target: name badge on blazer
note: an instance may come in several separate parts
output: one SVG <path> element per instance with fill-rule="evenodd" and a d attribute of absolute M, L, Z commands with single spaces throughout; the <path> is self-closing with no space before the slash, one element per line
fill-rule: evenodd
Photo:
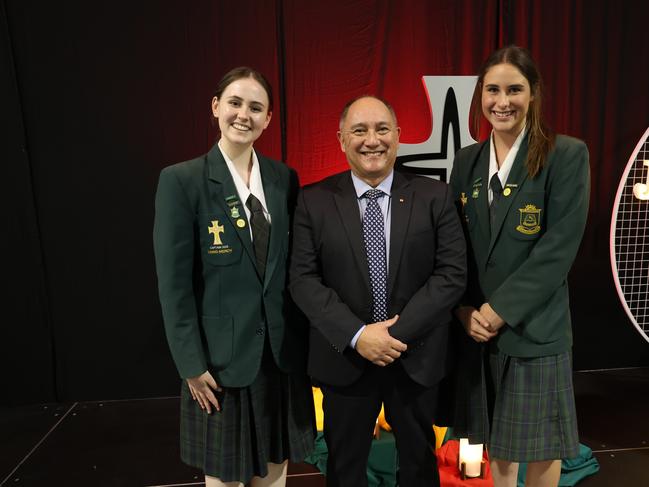
<path fill-rule="evenodd" d="M 239 199 L 237 195 L 231 195 L 226 198 L 226 203 L 230 210 L 230 216 L 235 222 L 236 226 L 240 229 L 245 228 L 246 224 L 246 220 L 242 218 L 238 205 L 240 205 Z"/>
<path fill-rule="evenodd" d="M 472 197 L 473 199 L 477 199 L 479 197 L 479 193 L 482 186 L 481 178 L 478 178 L 473 182 L 472 187 Z"/>

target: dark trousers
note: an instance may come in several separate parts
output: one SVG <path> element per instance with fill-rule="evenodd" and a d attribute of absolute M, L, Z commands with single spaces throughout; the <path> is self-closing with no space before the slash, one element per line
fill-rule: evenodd
<path fill-rule="evenodd" d="M 380 367 L 370 364 L 360 379 L 348 386 L 343 387 L 323 386 L 324 434 L 329 452 L 326 477 L 328 487 L 367 487 L 366 469 L 373 435 L 373 431 L 382 401 L 385 405 L 386 419 L 392 428 L 395 437 L 399 460 L 397 479 L 399 487 L 439 487 L 439 477 L 435 454 L 435 437 L 432 426 L 437 404 L 438 386 L 428 388 L 414 382 L 405 372 L 398 362 L 385 367 Z"/>

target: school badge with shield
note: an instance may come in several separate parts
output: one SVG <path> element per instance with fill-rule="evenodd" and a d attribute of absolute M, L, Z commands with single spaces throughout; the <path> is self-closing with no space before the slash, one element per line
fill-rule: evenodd
<path fill-rule="evenodd" d="M 540 215 L 542 210 L 531 204 L 527 204 L 524 208 L 519 208 L 520 216 L 520 224 L 516 228 L 517 231 L 527 235 L 532 235 L 537 233 L 541 230 L 540 221 Z"/>

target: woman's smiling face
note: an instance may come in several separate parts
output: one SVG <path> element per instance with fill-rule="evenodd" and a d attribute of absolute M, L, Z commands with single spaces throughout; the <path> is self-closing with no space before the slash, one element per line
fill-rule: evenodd
<path fill-rule="evenodd" d="M 270 121 L 271 114 L 268 110 L 269 106 L 268 95 L 262 85 L 253 78 L 249 77 L 235 80 L 226 87 L 220 98 L 214 98 L 212 102 L 213 115 L 217 118 L 222 137 L 228 144 L 239 145 L 250 145 L 259 137 Z"/>
<path fill-rule="evenodd" d="M 482 90 L 482 112 L 492 126 L 495 132 L 517 136 L 524 126 L 530 103 L 534 99 L 529 82 L 521 72 L 513 65 L 506 63 L 502 63 L 491 66 L 484 76 Z"/>

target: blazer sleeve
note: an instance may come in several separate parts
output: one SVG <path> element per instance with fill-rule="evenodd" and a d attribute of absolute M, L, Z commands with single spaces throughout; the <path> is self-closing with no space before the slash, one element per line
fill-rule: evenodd
<path fill-rule="evenodd" d="M 583 142 L 572 139 L 562 149 L 556 149 L 552 168 L 553 174 L 548 176 L 548 187 L 546 199 L 546 231 L 539 239 L 523 264 L 504 281 L 489 297 L 489 303 L 508 325 L 514 327 L 522 323 L 526 315 L 543 304 L 565 280 L 577 253 L 586 224 L 589 204 L 590 184 L 588 150 Z"/>
<path fill-rule="evenodd" d="M 194 377 L 208 370 L 202 343 L 194 291 L 193 279 L 195 243 L 194 212 L 186 191 L 173 166 L 163 170 L 160 175 L 155 202 L 155 213 L 153 239 L 159 292 L 166 334 L 172 355 L 180 375 L 184 378 Z"/>
<path fill-rule="evenodd" d="M 293 244 L 290 268 L 290 290 L 293 300 L 306 316 L 311 324 L 320 334 L 324 336 L 337 352 L 342 353 L 349 344 L 356 333 L 364 323 L 342 300 L 335 290 L 329 287 L 323 282 L 321 266 L 323 265 L 319 257 L 315 242 L 315 230 L 312 217 L 307 206 L 304 189 L 299 194 L 294 216 L 293 237 Z"/>
<path fill-rule="evenodd" d="M 452 319 L 451 312 L 461 298 L 466 286 L 466 245 L 459 219 L 449 186 L 445 185 L 445 192 L 431 204 L 431 220 L 434 224 L 434 230 L 436 237 L 436 244 L 433 270 L 423 286 L 416 291 L 401 311 L 399 319 L 390 329 L 390 334 L 401 341 L 409 342 L 427 335 L 436 327 L 449 323 Z"/>

